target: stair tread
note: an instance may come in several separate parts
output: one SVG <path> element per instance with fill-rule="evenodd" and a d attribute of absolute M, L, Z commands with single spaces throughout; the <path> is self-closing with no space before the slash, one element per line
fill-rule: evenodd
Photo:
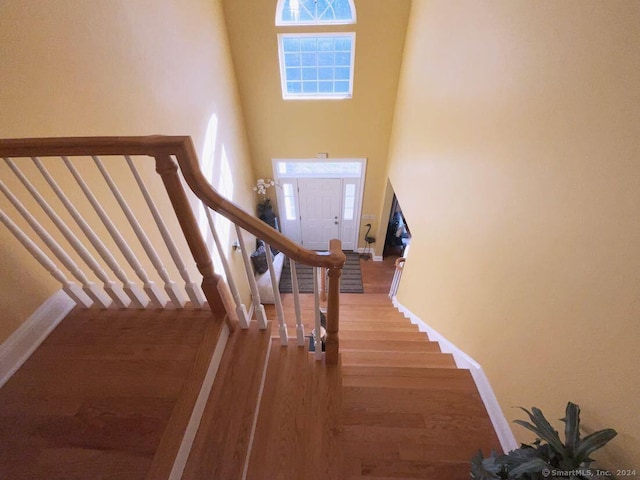
<path fill-rule="evenodd" d="M 418 341 L 420 342 L 429 340 L 426 334 L 417 330 L 413 331 L 387 331 L 365 330 L 358 331 L 356 330 L 340 330 L 339 335 L 340 339 L 380 340 L 393 340 L 414 341 Z"/>
<path fill-rule="evenodd" d="M 393 474 L 396 478 L 411 479 L 420 479 L 424 478 L 429 479 L 443 479 L 452 480 L 469 478 L 469 461 L 463 462 L 439 462 L 393 462 L 377 460 L 370 460 L 362 463 L 361 467 L 364 478 L 373 478 L 378 479 L 383 475 L 387 477 Z"/>
<path fill-rule="evenodd" d="M 422 368 L 396 367 L 390 366 L 386 367 L 376 366 L 348 365 L 343 365 L 341 368 L 343 378 L 350 376 L 384 376 L 407 377 L 423 377 L 441 380 L 456 379 L 462 379 L 472 384 L 473 380 L 469 370 L 465 369 L 448 369 L 424 367 Z"/>
<path fill-rule="evenodd" d="M 447 377 L 441 378 L 425 377 L 390 376 L 374 375 L 369 376 L 359 375 L 347 375 L 343 377 L 343 387 L 363 387 L 386 388 L 402 388 L 414 390 L 428 390 L 432 391 L 437 389 L 474 391 L 474 385 L 469 383 L 468 379 L 463 377 L 459 378 Z M 441 368 L 438 370 L 456 370 L 454 369 L 445 369 Z"/>
<path fill-rule="evenodd" d="M 352 330 L 367 331 L 396 331 L 419 332 L 417 326 L 407 323 L 408 324 L 377 321 L 341 321 L 338 328 L 342 331 Z"/>
<path fill-rule="evenodd" d="M 396 352 L 362 351 L 345 351 L 341 353 L 342 365 L 348 366 L 353 365 L 378 366 L 384 367 L 389 366 L 397 366 L 417 368 L 428 366 L 432 367 L 453 368 L 457 368 L 452 355 L 438 352 L 403 352 L 400 354 Z"/>
<path fill-rule="evenodd" d="M 430 352 L 440 352 L 440 347 L 437 342 L 423 341 L 389 340 L 382 340 L 344 339 L 340 338 L 340 351 L 357 350 L 382 351 L 396 351 L 413 352 L 417 351 Z"/>
<path fill-rule="evenodd" d="M 343 408 L 366 408 L 367 411 L 378 412 L 416 413 L 437 416 L 450 416 L 459 414 L 470 415 L 486 415 L 486 411 L 479 395 L 473 385 L 466 388 L 453 389 L 449 390 L 437 389 L 430 390 L 406 388 L 352 387 L 345 386 L 342 393 Z"/>

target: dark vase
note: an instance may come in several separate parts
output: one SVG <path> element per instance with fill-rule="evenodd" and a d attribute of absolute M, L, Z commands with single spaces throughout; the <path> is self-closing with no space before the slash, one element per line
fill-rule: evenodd
<path fill-rule="evenodd" d="M 278 231 L 278 225 L 277 218 L 273 211 L 273 208 L 271 204 L 270 199 L 265 199 L 264 201 L 259 203 L 257 206 L 258 215 L 260 219 L 274 228 Z"/>

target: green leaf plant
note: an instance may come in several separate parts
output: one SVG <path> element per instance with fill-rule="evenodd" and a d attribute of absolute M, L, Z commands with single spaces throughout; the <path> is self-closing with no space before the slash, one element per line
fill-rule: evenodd
<path fill-rule="evenodd" d="M 574 480 L 614 478 L 607 472 L 599 476 L 598 471 L 590 468 L 592 461 L 591 454 L 605 445 L 618 434 L 614 429 L 606 429 L 598 431 L 581 438 L 580 429 L 580 407 L 570 401 L 566 408 L 565 417 L 560 420 L 565 424 L 565 439 L 564 444 L 558 434 L 538 408 L 533 407 L 531 411 L 521 408 L 529 416 L 529 421 L 517 420 L 513 421 L 536 434 L 536 439 L 531 445 L 523 444 L 518 448 L 504 455 L 497 455 L 494 451 L 485 459 L 481 451 L 471 460 L 470 478 L 480 480 L 507 480 L 512 479 L 537 480 L 558 477 Z"/>

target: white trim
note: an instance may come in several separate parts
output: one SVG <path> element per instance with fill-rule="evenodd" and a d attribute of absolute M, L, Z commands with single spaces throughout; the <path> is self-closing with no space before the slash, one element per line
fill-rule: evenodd
<path fill-rule="evenodd" d="M 180 480 L 182 476 L 191 451 L 192 446 L 200 424 L 207 402 L 210 393 L 223 355 L 229 334 L 228 326 L 224 325 L 214 351 L 207 371 L 190 418 L 178 452 L 168 479 L 171 480 Z"/>
<path fill-rule="evenodd" d="M 23 364 L 59 323 L 75 307 L 75 303 L 64 291 L 60 290 L 45 301 L 33 314 L 0 345 L 0 386 L 1 388 Z"/>
<path fill-rule="evenodd" d="M 417 325 L 420 331 L 426 332 L 432 341 L 437 341 L 441 348 L 442 352 L 452 354 L 459 369 L 460 368 L 469 369 L 473 378 L 504 452 L 508 452 L 515 449 L 519 446 L 502 411 L 495 395 L 491 387 L 488 379 L 482 368 L 478 363 L 426 323 L 398 301 L 395 296 L 392 300 L 395 307 L 402 313 L 411 320 L 412 323 Z"/>
<path fill-rule="evenodd" d="M 272 167 L 273 177 L 278 185 L 285 183 L 294 183 L 296 188 L 294 192 L 297 212 L 297 218 L 293 220 L 286 220 L 284 205 L 284 197 L 282 189 L 278 188 L 276 192 L 281 229 L 283 234 L 294 241 L 301 243 L 302 235 L 300 221 L 300 206 L 298 186 L 298 180 L 302 178 L 314 178 L 319 179 L 338 178 L 342 180 L 342 189 L 340 205 L 341 218 L 343 214 L 344 181 L 350 179 L 358 179 L 353 223 L 354 224 L 353 245 L 357 247 L 360 231 L 360 225 L 364 200 L 365 180 L 367 172 L 368 161 L 367 157 L 348 157 L 344 158 L 330 158 L 326 162 L 351 163 L 360 163 L 360 177 L 328 172 L 316 173 L 297 177 L 281 176 L 277 166 L 280 162 L 309 163 L 321 163 L 318 158 L 272 158 Z M 342 225 L 339 232 L 342 237 Z M 346 239 L 341 238 L 344 244 Z M 292 227 L 295 222 L 296 226 Z"/>

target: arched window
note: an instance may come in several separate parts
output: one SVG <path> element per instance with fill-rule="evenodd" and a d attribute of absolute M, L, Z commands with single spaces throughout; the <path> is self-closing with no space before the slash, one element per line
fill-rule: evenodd
<path fill-rule="evenodd" d="M 300 25 L 351 24 L 356 23 L 356 12 L 353 0 L 279 0 L 276 11 L 276 25 L 280 26 L 295 25 Z"/>

